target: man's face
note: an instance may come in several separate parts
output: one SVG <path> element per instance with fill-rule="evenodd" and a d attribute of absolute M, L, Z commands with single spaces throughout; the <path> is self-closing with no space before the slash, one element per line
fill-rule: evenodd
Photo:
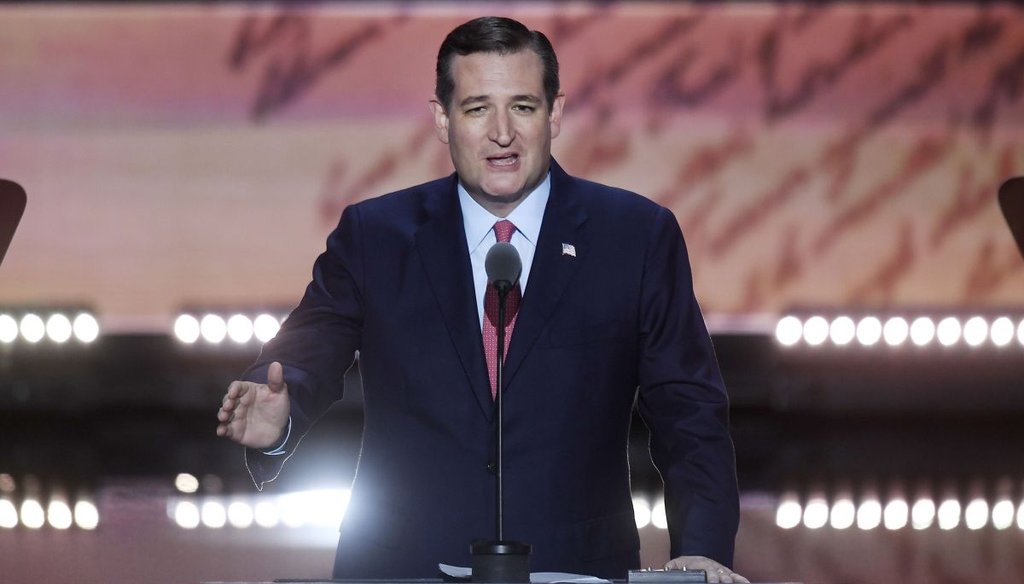
<path fill-rule="evenodd" d="M 542 61 L 536 53 L 527 49 L 514 54 L 478 53 L 455 56 L 451 64 L 455 88 L 448 109 L 436 101 L 431 102 L 437 132 L 441 141 L 449 145 L 452 159 L 460 180 L 474 200 L 497 216 L 505 216 L 544 179 L 549 167 L 551 140 L 558 135 L 564 95 L 559 94 L 549 109 L 544 97 Z"/>

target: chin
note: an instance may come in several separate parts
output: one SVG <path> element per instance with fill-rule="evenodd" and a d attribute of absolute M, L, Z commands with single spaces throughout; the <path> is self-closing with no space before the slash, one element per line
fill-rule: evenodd
<path fill-rule="evenodd" d="M 491 199 L 502 202 L 513 202 L 524 195 L 524 186 L 520 184 L 515 186 L 505 185 L 486 186 L 484 190 Z"/>

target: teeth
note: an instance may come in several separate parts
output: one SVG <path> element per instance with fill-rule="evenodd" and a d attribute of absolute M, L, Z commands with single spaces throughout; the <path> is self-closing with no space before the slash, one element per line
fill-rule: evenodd
<path fill-rule="evenodd" d="M 518 156 L 512 155 L 504 157 L 498 158 L 491 158 L 490 160 L 492 164 L 501 165 L 509 165 L 514 164 Z"/>

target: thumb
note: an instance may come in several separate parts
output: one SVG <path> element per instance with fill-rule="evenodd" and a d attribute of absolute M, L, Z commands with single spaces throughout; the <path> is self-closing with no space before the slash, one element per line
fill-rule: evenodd
<path fill-rule="evenodd" d="M 283 374 L 283 367 L 279 362 L 275 361 L 270 366 L 268 370 L 268 385 L 272 393 L 278 393 L 284 391 L 286 387 Z"/>

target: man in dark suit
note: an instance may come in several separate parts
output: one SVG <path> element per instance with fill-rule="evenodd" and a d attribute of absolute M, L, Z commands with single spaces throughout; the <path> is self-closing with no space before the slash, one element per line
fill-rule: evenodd
<path fill-rule="evenodd" d="M 710 581 L 746 581 L 730 570 L 738 518 L 738 498 L 726 392 L 697 302 L 682 234 L 671 212 L 638 195 L 568 176 L 550 157 L 551 140 L 559 134 L 564 97 L 559 88 L 557 59 L 546 37 L 508 18 L 481 18 L 459 26 L 445 39 L 438 57 L 436 98 L 431 106 L 439 139 L 450 146 L 454 175 L 348 207 L 328 240 L 303 299 L 243 379 L 230 385 L 218 414 L 218 433 L 247 446 L 247 463 L 257 485 L 274 478 L 307 429 L 342 394 L 343 376 L 358 350 L 364 389 L 364 437 L 352 498 L 341 530 L 334 577 L 367 578 L 433 577 L 439 562 L 469 565 L 469 542 L 494 532 L 494 315 L 482 262 L 496 240 L 510 241 L 524 258 L 520 287 L 513 290 L 504 380 L 504 510 L 506 538 L 532 543 L 531 568 L 621 578 L 639 565 L 639 543 L 630 493 L 627 440 L 634 403 L 651 431 L 651 454 L 664 480 L 673 568 L 707 569 Z"/>

